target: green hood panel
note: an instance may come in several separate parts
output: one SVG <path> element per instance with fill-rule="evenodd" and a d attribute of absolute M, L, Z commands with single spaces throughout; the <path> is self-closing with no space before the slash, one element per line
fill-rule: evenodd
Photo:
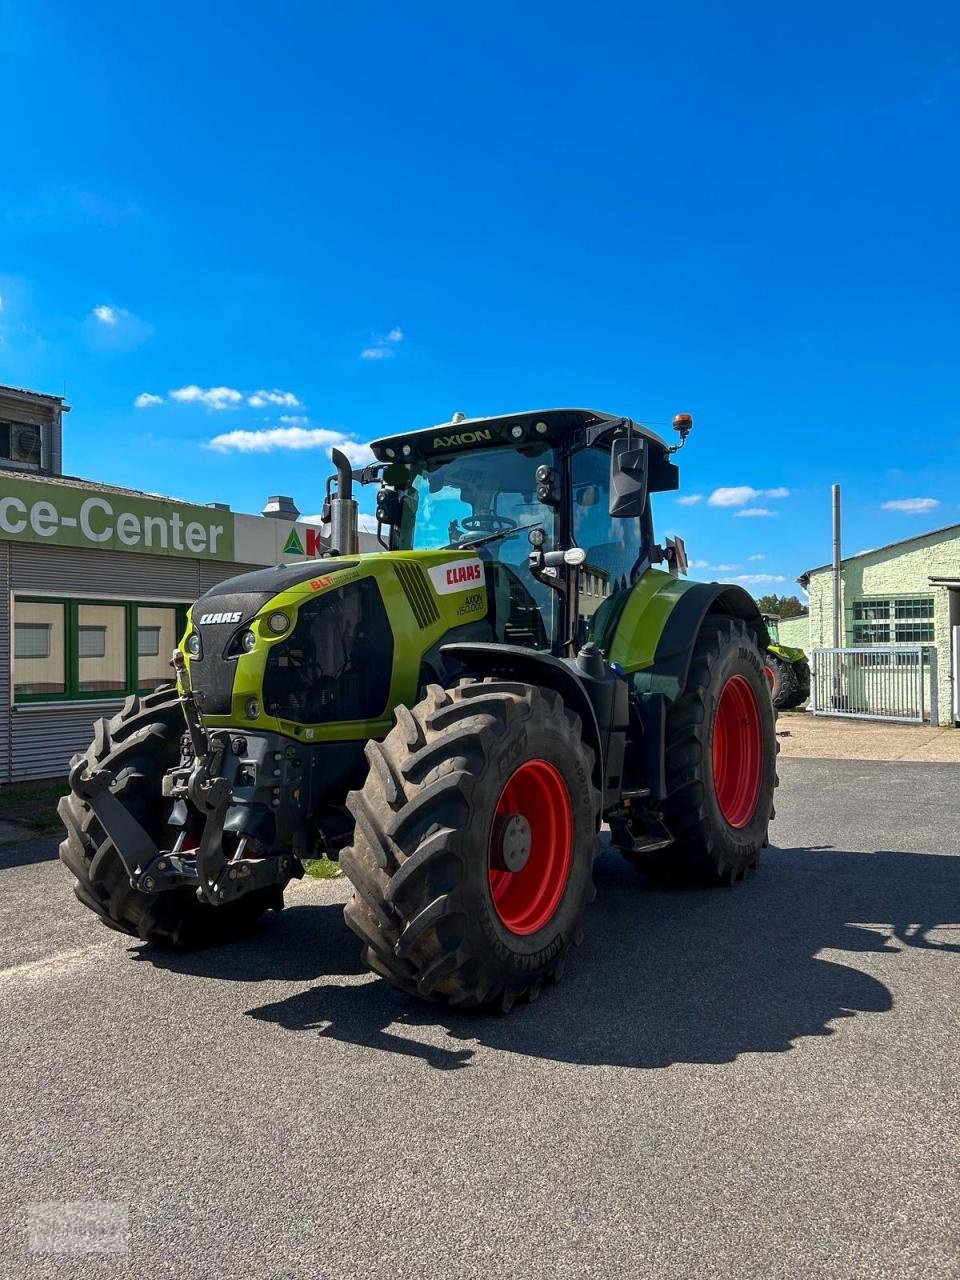
<path fill-rule="evenodd" d="M 791 662 L 806 661 L 806 653 L 802 648 L 783 645 L 781 644 L 772 644 L 767 647 L 770 653 L 782 658 L 785 662 Z"/>
<path fill-rule="evenodd" d="M 394 706 L 415 700 L 423 657 L 453 630 L 487 618 L 488 602 L 482 563 L 469 549 L 411 552 L 377 552 L 329 562 L 323 561 L 240 575 L 215 588 L 192 607 L 181 647 L 194 685 L 200 690 L 217 686 L 216 712 L 203 711 L 209 726 L 276 732 L 305 741 L 342 741 L 382 736 L 391 725 Z M 268 656 L 273 646 L 288 641 L 296 628 L 299 612 L 306 604 L 326 597 L 343 596 L 343 590 L 365 579 L 375 580 L 392 632 L 392 653 L 383 657 L 391 664 L 389 693 L 378 713 L 367 719 L 305 724 L 268 714 L 262 703 Z M 276 613 L 287 614 L 291 625 L 279 635 L 272 631 L 267 620 Z M 199 633 L 204 657 L 192 661 L 186 644 L 193 633 Z M 249 629 L 257 639 L 252 650 L 242 652 L 238 637 Z M 270 596 L 264 589 L 271 579 L 280 589 Z M 253 701 L 258 704 L 256 717 L 247 714 Z"/>

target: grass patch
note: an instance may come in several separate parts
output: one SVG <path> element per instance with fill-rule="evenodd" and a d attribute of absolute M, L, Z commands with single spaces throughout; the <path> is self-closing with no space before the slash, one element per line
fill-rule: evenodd
<path fill-rule="evenodd" d="M 0 790 L 0 818 L 20 824 L 40 834 L 58 834 L 64 829 L 57 813 L 57 803 L 67 790 L 66 782 L 5 787 Z"/>
<path fill-rule="evenodd" d="M 309 859 L 304 861 L 305 872 L 309 876 L 320 879 L 333 879 L 341 877 L 342 873 L 337 862 L 322 857 L 322 859 Z"/>

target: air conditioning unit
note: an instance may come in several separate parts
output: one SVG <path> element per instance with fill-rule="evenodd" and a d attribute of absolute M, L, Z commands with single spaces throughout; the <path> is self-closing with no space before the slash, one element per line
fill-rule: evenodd
<path fill-rule="evenodd" d="M 40 468 L 42 461 L 42 441 L 40 429 L 36 426 L 8 421 L 0 423 L 0 461 L 29 468 Z"/>
<path fill-rule="evenodd" d="M 39 429 L 29 426 L 14 426 L 11 431 L 11 460 L 20 463 L 39 466 L 41 462 L 42 443 Z"/>

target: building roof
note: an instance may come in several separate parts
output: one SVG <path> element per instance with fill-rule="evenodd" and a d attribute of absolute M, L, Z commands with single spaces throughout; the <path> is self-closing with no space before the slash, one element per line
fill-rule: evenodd
<path fill-rule="evenodd" d="M 38 400 L 58 405 L 62 411 L 69 411 L 70 406 L 66 405 L 64 397 L 52 395 L 27 389 L 13 387 L 5 384 L 0 384 L 0 395 L 32 400 Z"/>
<path fill-rule="evenodd" d="M 203 506 L 208 504 L 143 490 L 113 485 L 78 477 L 59 474 L 55 475 L 10 469 L 9 473 L 18 481 L 24 481 L 45 485 L 59 485 L 64 487 L 90 489 L 98 492 L 113 493 L 192 506 Z M 8 474 L 6 469 L 0 474 Z"/>
<path fill-rule="evenodd" d="M 955 523 L 943 527 L 918 534 L 870 549 L 851 556 L 844 556 L 841 560 L 841 567 L 851 561 L 883 552 L 928 538 L 953 531 L 960 533 L 960 523 Z M 833 565 L 829 563 L 804 571 L 797 580 L 802 586 L 815 573 L 831 570 Z"/>

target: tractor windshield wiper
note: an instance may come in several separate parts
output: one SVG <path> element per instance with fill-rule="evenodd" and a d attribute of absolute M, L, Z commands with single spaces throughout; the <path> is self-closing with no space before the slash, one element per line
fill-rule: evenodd
<path fill-rule="evenodd" d="M 442 549 L 464 549 L 482 546 L 497 540 L 514 536 L 520 532 L 534 528 L 542 528 L 542 521 L 527 524 L 499 530 L 476 538 L 456 543 L 449 543 Z"/>

